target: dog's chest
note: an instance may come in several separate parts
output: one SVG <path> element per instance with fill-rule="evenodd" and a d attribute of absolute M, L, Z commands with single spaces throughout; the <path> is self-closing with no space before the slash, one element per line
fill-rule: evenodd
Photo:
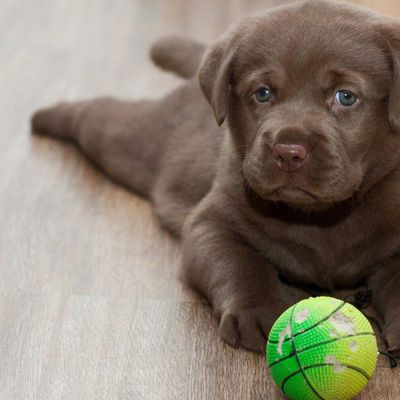
<path fill-rule="evenodd" d="M 400 234 L 396 231 L 387 232 L 384 226 L 367 226 L 360 224 L 344 224 L 330 228 L 302 227 L 288 225 L 284 227 L 269 227 L 265 233 L 263 240 L 262 251 L 280 273 L 290 280 L 302 283 L 316 285 L 323 288 L 346 287 L 353 287 L 369 274 L 374 267 L 385 258 L 394 253 L 400 244 Z"/>

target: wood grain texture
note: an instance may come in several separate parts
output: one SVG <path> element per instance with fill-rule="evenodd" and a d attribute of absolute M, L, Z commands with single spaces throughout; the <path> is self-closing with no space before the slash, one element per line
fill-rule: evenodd
<path fill-rule="evenodd" d="M 117 186 L 97 171 L 73 146 L 48 139 L 29 135 L 29 116 L 34 109 L 61 99 L 75 99 L 107 94 L 123 97 L 161 96 L 179 83 L 178 79 L 157 71 L 148 60 L 148 46 L 160 35 L 175 33 L 210 42 L 244 14 L 284 2 L 268 0 L 145 0 L 39 0 L 2 0 L 0 7 L 0 112 L 0 277 L 0 400 L 46 399 L 121 399 L 125 400 L 220 399 L 282 399 L 271 382 L 262 357 L 226 346 L 218 337 L 216 324 L 205 302 L 178 281 L 179 245 L 160 229 L 148 203 Z M 390 371 L 385 360 L 381 358 L 378 372 L 361 399 L 398 399 L 400 391 L 400 371 Z M 387 14 L 400 15 L 399 1 L 359 0 Z"/>

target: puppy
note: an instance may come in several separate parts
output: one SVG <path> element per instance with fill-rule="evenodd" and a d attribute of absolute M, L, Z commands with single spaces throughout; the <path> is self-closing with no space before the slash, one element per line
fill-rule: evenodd
<path fill-rule="evenodd" d="M 75 141 L 86 155 L 115 180 L 150 199 L 162 225 L 183 240 L 182 276 L 186 283 L 206 296 L 218 319 L 221 336 L 230 344 L 261 352 L 265 350 L 266 336 L 273 322 L 285 308 L 314 292 L 335 293 L 336 289 L 364 286 L 373 291 L 372 303 L 384 324 L 383 334 L 390 350 L 400 351 L 400 21 L 377 15 L 362 8 L 330 1 L 312 0 L 273 10 L 263 15 L 247 17 L 204 53 L 203 45 L 180 39 L 164 39 L 153 46 L 152 57 L 158 65 L 189 79 L 162 100 L 126 102 L 106 98 L 74 103 L 63 103 L 36 113 L 32 120 L 33 131 Z"/>

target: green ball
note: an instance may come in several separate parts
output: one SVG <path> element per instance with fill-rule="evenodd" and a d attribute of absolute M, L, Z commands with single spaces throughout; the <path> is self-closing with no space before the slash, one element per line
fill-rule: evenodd
<path fill-rule="evenodd" d="M 284 312 L 275 323 L 270 333 L 267 345 L 267 361 L 272 377 L 279 388 L 292 400 L 350 400 L 363 390 L 374 373 L 376 366 L 378 354 L 377 341 L 370 323 L 361 312 L 351 305 L 335 298 L 325 297 L 317 297 L 301 301 Z"/>

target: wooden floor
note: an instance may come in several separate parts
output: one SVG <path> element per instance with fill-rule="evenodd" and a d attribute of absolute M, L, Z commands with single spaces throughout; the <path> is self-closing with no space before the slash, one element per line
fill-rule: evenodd
<path fill-rule="evenodd" d="M 148 203 L 112 183 L 83 158 L 73 146 L 29 134 L 29 116 L 34 109 L 61 99 L 72 99 L 107 94 L 124 97 L 160 96 L 178 84 L 179 80 L 156 70 L 148 60 L 147 49 L 154 39 L 164 34 L 177 33 L 208 42 L 214 39 L 243 14 L 283 2 L 268 0 L 79 0 L 1 0 L 0 5 L 0 386 L 0 400 L 52 399 L 196 400 L 201 399 L 281 399 L 271 382 L 262 357 L 226 346 L 217 335 L 217 326 L 206 304 L 177 281 L 180 246 L 160 229 Z M 400 371 L 391 371 L 382 358 L 376 376 L 360 399 L 400 399 Z M 391 15 L 400 15 L 399 0 L 365 0 L 369 5 Z"/>

